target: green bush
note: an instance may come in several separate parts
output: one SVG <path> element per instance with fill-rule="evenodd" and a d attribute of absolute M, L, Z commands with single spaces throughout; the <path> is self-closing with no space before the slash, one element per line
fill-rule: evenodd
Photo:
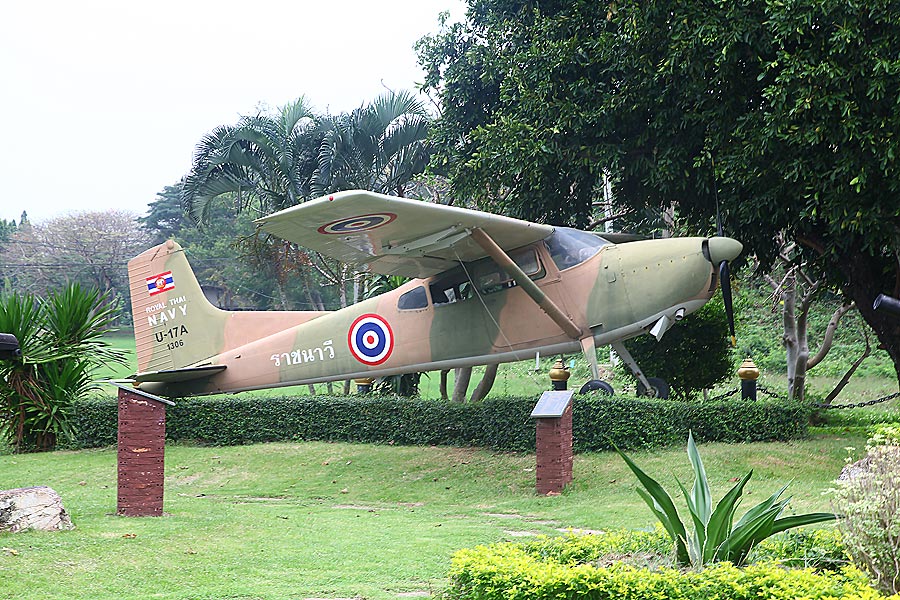
<path fill-rule="evenodd" d="M 767 538 L 754 547 L 750 555 L 750 563 L 767 562 L 775 562 L 792 567 L 807 567 L 819 570 L 837 570 L 850 564 L 850 557 L 839 530 L 835 528 L 804 528 L 789 531 Z"/>
<path fill-rule="evenodd" d="M 307 396 L 264 399 L 249 397 L 228 396 L 177 399 L 174 407 L 167 407 L 167 437 L 171 440 L 223 445 L 296 440 L 323 440 L 424 445 L 476 446 L 507 451 L 533 451 L 535 443 L 535 427 L 530 415 L 536 400 L 532 398 L 496 397 L 472 404 L 391 397 L 341 397 Z M 681 442 L 692 429 L 697 440 L 732 442 L 794 439 L 805 435 L 808 410 L 797 404 L 784 401 L 700 403 L 689 406 L 673 401 L 616 397 L 612 398 L 576 396 L 573 416 L 574 444 L 576 452 L 611 449 L 613 444 L 621 448 L 656 447 Z M 116 443 L 116 401 L 110 398 L 79 401 L 72 424 L 77 431 L 73 447 L 95 447 Z"/>
<path fill-rule="evenodd" d="M 608 567 L 591 565 L 601 554 L 592 555 L 587 562 L 569 560 L 573 554 L 584 553 L 584 547 L 596 544 L 601 551 L 612 550 L 614 554 L 630 546 L 572 538 L 557 542 L 540 541 L 530 544 L 506 543 L 461 550 L 454 555 L 449 575 L 450 583 L 444 597 L 459 600 L 505 600 L 555 598 L 585 598 L 635 600 L 677 598 L 685 600 L 717 598 L 771 600 L 843 598 L 859 600 L 885 598 L 867 584 L 866 576 L 851 566 L 839 570 L 818 572 L 810 568 L 788 569 L 774 563 L 761 563 L 739 568 L 727 563 L 719 563 L 700 570 L 678 570 L 666 567 L 654 569 L 638 568 L 619 562 Z M 564 550 L 568 544 L 580 549 L 574 553 Z"/>
<path fill-rule="evenodd" d="M 21 357 L 0 359 L 0 434 L 16 451 L 49 450 L 73 435 L 72 417 L 76 402 L 99 386 L 91 377 L 91 372 L 103 363 L 123 361 L 122 352 L 110 347 L 103 336 L 108 332 L 119 311 L 109 293 L 93 288 L 83 288 L 77 283 L 71 283 L 61 289 L 52 291 L 43 298 L 28 294 L 0 293 L 0 332 L 15 334 L 21 348 Z"/>
<path fill-rule="evenodd" d="M 627 341 L 626 346 L 645 374 L 664 379 L 671 387 L 671 399 L 690 400 L 704 389 L 711 388 L 731 376 L 734 371 L 732 351 L 729 341 L 728 321 L 722 301 L 717 298 L 686 318 L 666 332 L 659 342 L 653 336 L 645 335 Z M 627 378 L 636 381 L 630 369 L 622 364 L 619 369 Z"/>

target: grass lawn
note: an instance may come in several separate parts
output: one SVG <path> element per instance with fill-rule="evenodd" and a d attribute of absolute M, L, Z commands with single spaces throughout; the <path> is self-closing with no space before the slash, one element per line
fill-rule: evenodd
<path fill-rule="evenodd" d="M 165 516 L 160 518 L 116 518 L 116 455 L 114 449 L 0 456 L 0 489 L 46 484 L 59 492 L 77 527 L 71 532 L 0 534 L 0 598 L 124 599 L 163 598 L 179 599 L 392 598 L 432 594 L 442 589 L 451 554 L 457 549 L 537 534 L 557 534 L 568 529 L 641 528 L 653 526 L 654 519 L 635 491 L 635 480 L 618 456 L 611 453 L 584 454 L 575 457 L 575 480 L 560 497 L 544 497 L 534 494 L 534 455 L 439 447 L 402 447 L 309 442 L 214 448 L 171 445 L 167 448 Z M 828 510 L 827 490 L 842 467 L 849 447 L 864 448 L 864 434 L 854 429 L 842 434 L 823 434 L 795 443 L 700 446 L 717 500 L 737 477 L 754 468 L 745 509 L 789 481 L 793 511 Z M 689 482 L 690 473 L 684 448 L 632 453 L 637 462 L 675 494 L 674 475 Z"/>

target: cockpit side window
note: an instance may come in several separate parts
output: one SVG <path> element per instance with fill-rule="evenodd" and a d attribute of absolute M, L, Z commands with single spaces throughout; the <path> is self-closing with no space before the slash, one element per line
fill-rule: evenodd
<path fill-rule="evenodd" d="M 460 267 L 437 277 L 429 286 L 432 300 L 435 306 L 445 305 L 474 297 L 475 289 L 472 280 L 480 294 L 489 294 L 516 286 L 516 283 L 510 275 L 490 258 L 486 258 L 467 265 L 465 269 Z M 529 247 L 509 254 L 511 259 L 532 279 L 537 280 L 547 274 L 534 247 Z"/>
<path fill-rule="evenodd" d="M 584 262 L 598 253 L 609 242 L 588 232 L 567 228 L 557 228 L 551 236 L 545 240 L 547 247 L 552 259 L 560 271 L 573 267 Z"/>
<path fill-rule="evenodd" d="M 517 285 L 513 277 L 498 265 L 490 257 L 475 263 L 472 268 L 473 276 L 479 290 L 483 293 L 488 294 L 513 287 Z M 542 278 L 545 272 L 534 248 L 529 248 L 509 253 L 510 257 L 524 273 L 534 280 Z"/>
<path fill-rule="evenodd" d="M 435 279 L 430 285 L 432 300 L 435 306 L 452 303 L 468 299 L 473 296 L 472 287 L 463 269 L 454 269 Z"/>

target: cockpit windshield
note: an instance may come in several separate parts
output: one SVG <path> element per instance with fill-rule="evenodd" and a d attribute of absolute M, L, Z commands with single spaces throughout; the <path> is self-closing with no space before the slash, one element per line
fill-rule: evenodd
<path fill-rule="evenodd" d="M 603 246 L 610 244 L 606 240 L 587 232 L 569 228 L 557 227 L 552 235 L 545 240 L 552 259 L 560 271 L 567 269 L 582 263 L 598 253 Z"/>

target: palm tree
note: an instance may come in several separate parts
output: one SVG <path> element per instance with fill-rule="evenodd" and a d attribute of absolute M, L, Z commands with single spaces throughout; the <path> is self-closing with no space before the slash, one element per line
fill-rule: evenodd
<path fill-rule="evenodd" d="M 407 91 L 383 93 L 371 103 L 355 110 L 351 114 L 340 115 L 323 124 L 324 134 L 318 155 L 318 166 L 312 178 L 311 187 L 314 194 L 319 195 L 350 189 L 364 189 L 403 197 L 406 184 L 426 168 L 431 152 L 427 139 L 429 118 L 423 104 Z"/>
<path fill-rule="evenodd" d="M 221 125 L 205 136 L 195 150 L 192 168 L 184 180 L 182 191 L 182 204 L 185 211 L 201 223 L 208 216 L 209 202 L 224 195 L 236 196 L 241 210 L 252 210 L 260 215 L 267 214 L 290 207 L 309 197 L 309 180 L 316 162 L 318 148 L 321 138 L 315 117 L 303 96 L 282 107 L 273 115 L 261 113 L 241 118 L 236 125 Z"/>
<path fill-rule="evenodd" d="M 182 209 L 202 225 L 209 222 L 214 200 L 234 200 L 238 211 L 248 210 L 258 215 L 269 214 L 295 205 L 310 197 L 309 182 L 316 164 L 321 135 L 317 119 L 303 96 L 282 107 L 273 114 L 260 113 L 240 119 L 236 125 L 224 125 L 216 128 L 202 139 L 195 150 L 192 168 L 184 179 L 182 187 Z M 282 308 L 289 308 L 285 286 L 287 274 L 293 271 L 302 272 L 301 265 L 309 261 L 304 253 L 288 242 L 267 237 L 252 236 L 242 241 L 249 255 L 260 268 L 273 271 L 278 287 Z"/>

